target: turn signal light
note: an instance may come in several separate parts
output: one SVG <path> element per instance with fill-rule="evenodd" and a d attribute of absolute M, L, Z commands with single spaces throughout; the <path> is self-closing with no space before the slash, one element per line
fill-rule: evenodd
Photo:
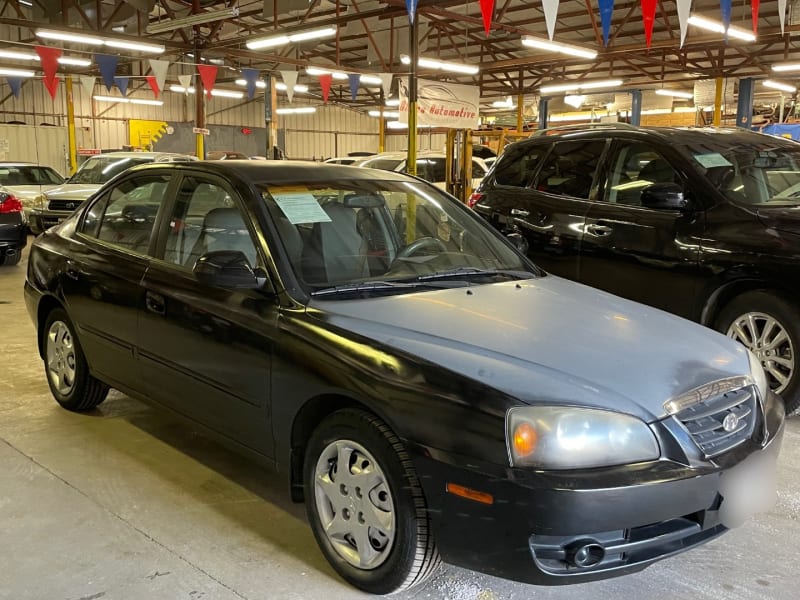
<path fill-rule="evenodd" d="M 516 457 L 525 457 L 531 455 L 535 451 L 538 441 L 538 435 L 534 426 L 527 422 L 521 422 L 515 428 L 513 434 L 513 444 Z"/>
<path fill-rule="evenodd" d="M 0 193 L 0 213 L 7 213 L 22 212 L 23 208 L 22 203 L 13 195 L 4 193 Z"/>
<path fill-rule="evenodd" d="M 484 198 L 485 194 L 477 192 L 473 192 L 470 196 L 467 202 L 468 207 L 472 208 L 479 202 Z"/>
<path fill-rule="evenodd" d="M 494 502 L 493 497 L 491 494 L 456 484 L 448 482 L 446 485 L 446 491 L 452 494 L 481 503 L 490 505 Z"/>

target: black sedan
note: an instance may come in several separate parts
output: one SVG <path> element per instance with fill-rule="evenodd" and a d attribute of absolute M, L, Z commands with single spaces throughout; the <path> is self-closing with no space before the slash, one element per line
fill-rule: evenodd
<path fill-rule="evenodd" d="M 443 561 L 538 585 L 581 582 L 630 572 L 719 536 L 774 498 L 773 470 L 783 433 L 784 408 L 754 355 L 732 340 L 683 319 L 545 274 L 471 211 L 426 182 L 400 174 L 341 166 L 236 161 L 137 166 L 114 179 L 63 223 L 34 241 L 24 290 L 52 395 L 67 410 L 90 410 L 103 402 L 110 387 L 174 411 L 250 456 L 286 473 L 294 501 L 305 501 L 311 526 L 327 560 L 350 583 L 371 593 L 388 593 L 421 583 Z"/>
<path fill-rule="evenodd" d="M 0 191 L 0 265 L 14 266 L 18 264 L 21 259 L 23 250 L 27 242 L 27 227 L 22 204 L 15 196 L 7 192 Z"/>

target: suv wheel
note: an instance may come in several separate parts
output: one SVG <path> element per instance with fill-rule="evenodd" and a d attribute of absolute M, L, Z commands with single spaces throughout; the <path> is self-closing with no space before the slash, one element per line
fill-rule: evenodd
<path fill-rule="evenodd" d="M 800 348 L 800 312 L 781 298 L 768 292 L 757 291 L 743 294 L 736 298 L 723 309 L 717 322 L 717 329 L 723 333 L 745 345 L 761 362 L 772 390 L 783 397 L 788 415 L 800 406 L 800 376 L 798 372 L 797 353 Z"/>

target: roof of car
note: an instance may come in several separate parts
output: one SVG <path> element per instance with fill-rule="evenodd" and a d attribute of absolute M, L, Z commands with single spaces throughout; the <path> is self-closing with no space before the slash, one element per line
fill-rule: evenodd
<path fill-rule="evenodd" d="M 0 166 L 10 167 L 25 166 L 47 166 L 45 165 L 40 165 L 37 163 L 32 162 L 14 161 L 0 161 Z"/>
<path fill-rule="evenodd" d="M 130 157 L 151 158 L 155 159 L 168 156 L 190 156 L 186 154 L 174 152 L 146 152 L 124 151 L 119 151 L 115 152 L 110 152 L 93 155 L 88 158 L 105 157 Z"/>
<path fill-rule="evenodd" d="M 223 175 L 232 174 L 253 182 L 278 182 L 327 181 L 339 179 L 350 179 L 407 181 L 409 176 L 389 171 L 380 171 L 380 176 L 376 176 L 377 170 L 343 165 L 301 161 L 270 160 L 266 161 L 236 160 L 225 161 L 204 161 L 181 163 L 154 163 L 132 167 L 129 172 L 152 169 L 182 169 L 199 170 Z"/>

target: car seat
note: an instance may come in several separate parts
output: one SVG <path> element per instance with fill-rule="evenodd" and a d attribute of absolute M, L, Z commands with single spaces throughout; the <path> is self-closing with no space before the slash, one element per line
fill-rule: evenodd
<path fill-rule="evenodd" d="M 318 222 L 313 225 L 311 234 L 303 249 L 302 260 L 302 270 L 304 279 L 310 283 L 328 283 L 343 282 L 369 276 L 365 243 L 357 228 L 357 215 L 354 209 L 335 202 L 324 205 L 323 209 L 331 221 L 326 222 Z"/>
<path fill-rule="evenodd" d="M 204 218 L 202 229 L 191 254 L 192 263 L 200 256 L 208 252 L 223 251 L 241 251 L 246 257 L 252 267 L 256 265 L 256 250 L 239 210 L 235 208 L 216 208 L 209 211 Z"/>

